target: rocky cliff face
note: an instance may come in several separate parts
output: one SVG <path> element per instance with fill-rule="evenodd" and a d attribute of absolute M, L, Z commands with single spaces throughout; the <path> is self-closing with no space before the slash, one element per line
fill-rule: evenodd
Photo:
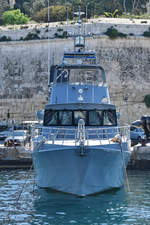
<path fill-rule="evenodd" d="M 143 102 L 144 96 L 150 93 L 150 39 L 139 37 L 130 37 L 130 38 L 110 40 L 108 37 L 102 36 L 103 37 L 88 38 L 86 42 L 87 49 L 96 50 L 98 56 L 99 64 L 105 68 L 110 93 L 111 101 L 117 105 L 117 109 L 121 114 L 121 122 L 129 122 L 139 118 L 144 114 L 150 114 L 150 109 L 147 108 Z M 6 116 L 9 109 L 11 118 L 22 119 L 33 119 L 37 110 L 43 108 L 47 101 L 48 93 L 48 77 L 47 73 L 48 69 L 48 44 L 47 40 L 40 40 L 36 41 L 27 41 L 0 43 L 0 118 L 8 117 Z M 64 49 L 68 50 L 73 48 L 73 41 L 70 39 L 50 39 L 50 65 L 56 64 L 60 63 Z"/>

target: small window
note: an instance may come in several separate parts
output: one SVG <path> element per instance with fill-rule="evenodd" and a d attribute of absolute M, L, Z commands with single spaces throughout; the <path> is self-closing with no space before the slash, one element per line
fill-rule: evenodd
<path fill-rule="evenodd" d="M 102 125 L 102 111 L 89 111 L 89 125 L 98 125 L 96 126 Z"/>
<path fill-rule="evenodd" d="M 117 123 L 116 120 L 117 122 L 116 118 L 116 114 L 115 110 L 107 110 L 109 111 L 104 111 L 103 118 L 103 125 L 113 126 L 114 124 L 114 127 Z"/>
<path fill-rule="evenodd" d="M 83 119 L 85 123 L 86 126 L 86 111 L 74 111 L 74 125 L 78 125 L 78 121 L 81 119 Z"/>
<path fill-rule="evenodd" d="M 130 129 L 132 131 L 136 130 L 134 129 L 136 128 L 131 126 Z"/>
<path fill-rule="evenodd" d="M 72 125 L 72 111 L 59 111 L 59 125 Z"/>
<path fill-rule="evenodd" d="M 53 125 L 57 125 L 57 111 L 51 111 L 47 110 L 45 111 L 44 120 L 44 125 L 48 126 Z"/>
<path fill-rule="evenodd" d="M 141 128 L 136 128 L 138 129 L 137 132 L 143 132 L 144 134 L 144 130 Z"/>

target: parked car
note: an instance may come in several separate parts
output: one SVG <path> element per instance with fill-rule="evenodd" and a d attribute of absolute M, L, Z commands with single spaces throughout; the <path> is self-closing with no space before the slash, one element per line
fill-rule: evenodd
<path fill-rule="evenodd" d="M 14 146 L 16 146 L 25 145 L 27 141 L 27 131 L 25 130 L 15 130 L 13 131 L 12 131 L 10 136 L 5 139 L 4 144 L 4 145 L 9 147 Z"/>
<path fill-rule="evenodd" d="M 140 120 L 137 120 L 133 122 L 132 123 L 131 127 L 132 125 L 135 126 L 142 127 L 145 133 L 147 141 L 149 138 L 150 140 L 150 114 L 149 116 L 145 115 L 143 115 Z"/>
<path fill-rule="evenodd" d="M 9 135 L 10 137 L 10 131 L 6 130 L 2 131 L 0 133 L 0 140 L 5 140 Z"/>
<path fill-rule="evenodd" d="M 147 139 L 146 138 L 146 136 L 143 129 L 141 128 L 136 127 L 132 126 L 130 128 L 130 139 L 133 140 L 138 140 L 136 141 L 141 142 L 141 140 Z"/>

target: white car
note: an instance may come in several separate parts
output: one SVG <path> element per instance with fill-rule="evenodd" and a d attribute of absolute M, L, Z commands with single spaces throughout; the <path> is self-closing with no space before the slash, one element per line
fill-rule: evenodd
<path fill-rule="evenodd" d="M 27 131 L 25 130 L 15 130 L 13 131 L 12 131 L 10 136 L 5 139 L 4 144 L 4 145 L 9 147 L 14 146 L 16 146 L 25 145 L 27 141 Z"/>

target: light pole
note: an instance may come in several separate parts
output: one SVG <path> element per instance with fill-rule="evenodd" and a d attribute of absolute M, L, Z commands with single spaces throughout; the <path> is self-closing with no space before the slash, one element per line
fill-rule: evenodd
<path fill-rule="evenodd" d="M 130 123 L 129 116 L 128 103 L 128 95 L 127 93 L 124 97 L 124 101 L 126 102 L 127 114 L 128 125 Z"/>
<path fill-rule="evenodd" d="M 67 21 L 68 23 L 69 15 L 69 10 L 71 5 L 68 1 L 66 4 L 66 11 L 67 17 Z"/>
<path fill-rule="evenodd" d="M 89 3 L 87 3 L 86 6 L 86 21 L 88 17 L 88 7 Z"/>
<path fill-rule="evenodd" d="M 66 6 L 67 19 L 67 23 L 68 21 L 68 6 Z"/>
<path fill-rule="evenodd" d="M 73 7 L 73 22 L 74 20 L 74 5 Z"/>
<path fill-rule="evenodd" d="M 49 43 L 50 35 L 49 37 L 50 33 L 49 30 L 50 16 L 50 0 L 48 0 L 48 87 L 50 83 L 50 41 Z"/>

